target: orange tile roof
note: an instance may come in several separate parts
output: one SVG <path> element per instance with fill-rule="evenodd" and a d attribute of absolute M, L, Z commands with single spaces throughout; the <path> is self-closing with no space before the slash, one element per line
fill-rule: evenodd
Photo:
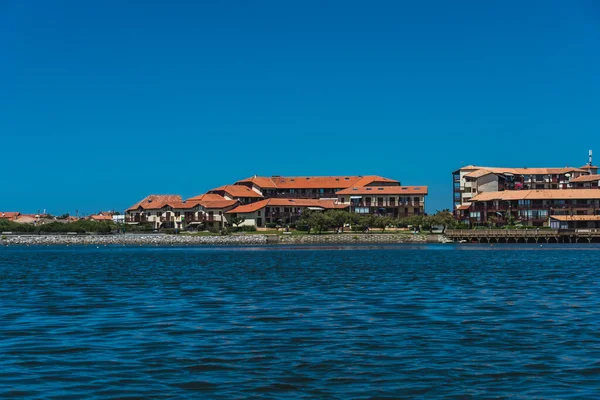
<path fill-rule="evenodd" d="M 251 183 L 252 183 L 261 188 L 266 189 L 272 189 L 277 188 L 277 187 L 270 177 L 264 177 L 256 176 L 255 174 L 255 176 L 238 181 L 236 184 Z"/>
<path fill-rule="evenodd" d="M 262 200 L 254 203 L 239 206 L 234 209 L 227 212 L 228 213 L 248 213 L 257 211 L 267 206 L 276 207 L 320 207 L 326 209 L 348 208 L 348 204 L 336 204 L 334 200 L 301 199 L 275 198 Z"/>
<path fill-rule="evenodd" d="M 568 222 L 569 221 L 600 221 L 600 215 L 575 215 L 571 216 L 565 215 L 551 215 L 550 218 L 555 220 Z"/>
<path fill-rule="evenodd" d="M 491 173 L 498 174 L 502 174 L 509 173 L 515 175 L 535 175 L 558 174 L 563 174 L 569 172 L 580 172 L 585 173 L 589 172 L 580 168 L 571 167 L 557 168 L 525 168 L 490 167 L 478 166 L 469 165 L 469 166 L 461 168 L 461 170 L 473 170 L 463 176 L 468 177 L 477 178 Z"/>
<path fill-rule="evenodd" d="M 599 167 L 591 165 L 585 165 L 581 167 L 579 168 L 581 169 L 598 169 Z"/>
<path fill-rule="evenodd" d="M 198 203 L 204 207 L 204 208 L 209 209 L 222 209 L 233 206 L 239 202 L 236 200 L 221 200 L 219 201 L 201 201 Z"/>
<path fill-rule="evenodd" d="M 354 187 L 342 190 L 335 193 L 338 195 L 382 195 L 380 194 L 389 195 L 408 195 L 417 194 L 428 195 L 428 186 L 376 186 L 374 187 Z"/>
<path fill-rule="evenodd" d="M 375 183 L 390 183 L 399 184 L 398 181 L 379 176 L 296 176 L 292 177 L 274 176 L 272 177 L 255 177 L 249 178 L 236 182 L 236 184 L 251 182 L 264 189 L 342 189 L 354 186 L 364 186 Z"/>
<path fill-rule="evenodd" d="M 161 208 L 168 202 L 181 202 L 182 200 L 181 195 L 150 195 L 145 198 L 139 202 L 127 209 L 127 211 L 137 210 L 140 206 L 144 209 L 157 209 Z"/>
<path fill-rule="evenodd" d="M 230 197 L 239 198 L 247 197 L 248 198 L 262 198 L 263 196 L 251 189 L 246 186 L 240 185 L 225 185 L 208 191 L 208 193 L 222 192 L 227 193 Z"/>
<path fill-rule="evenodd" d="M 493 192 L 486 192 L 478 194 L 470 199 L 471 202 L 498 200 L 523 200 L 527 199 L 531 200 L 570 199 L 600 199 L 600 190 L 596 189 L 543 189 L 541 190 L 516 190 Z"/>
<path fill-rule="evenodd" d="M 219 194 L 205 193 L 188 199 L 187 201 L 220 201 L 225 200 L 225 198 Z"/>
<path fill-rule="evenodd" d="M 22 215 L 24 214 L 20 215 L 13 221 L 20 223 L 33 223 L 37 221 L 39 219 L 33 215 Z"/>
<path fill-rule="evenodd" d="M 468 210 L 470 207 L 470 202 L 469 204 L 465 204 L 461 205 L 456 208 L 458 210 Z"/>
<path fill-rule="evenodd" d="M 107 215 L 90 215 L 88 218 L 95 221 L 112 221 L 112 217 Z"/>
<path fill-rule="evenodd" d="M 12 220 L 18 217 L 18 216 L 22 214 L 18 212 L 0 212 L 0 219 L 7 219 Z"/>
<path fill-rule="evenodd" d="M 600 179 L 600 175 L 594 174 L 596 175 L 583 175 L 576 178 L 570 180 L 571 183 L 588 182 L 599 181 Z"/>

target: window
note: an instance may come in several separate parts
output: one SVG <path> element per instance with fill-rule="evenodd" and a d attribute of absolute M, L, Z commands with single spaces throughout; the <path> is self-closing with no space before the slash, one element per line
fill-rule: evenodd
<path fill-rule="evenodd" d="M 257 213 L 257 216 L 260 217 L 261 216 L 261 212 L 260 209 Z"/>
<path fill-rule="evenodd" d="M 176 212 L 175 213 L 175 217 L 180 217 L 180 212 L 178 211 Z"/>
<path fill-rule="evenodd" d="M 159 213 L 158 211 L 156 215 L 159 217 L 163 216 L 162 215 L 162 212 L 159 211 Z"/>
<path fill-rule="evenodd" d="M 343 198 L 340 198 L 340 203 L 342 203 L 342 205 L 345 201 L 345 198 L 341 197 Z"/>
<path fill-rule="evenodd" d="M 518 203 L 519 207 L 529 207 L 531 204 L 531 200 L 519 200 Z"/>

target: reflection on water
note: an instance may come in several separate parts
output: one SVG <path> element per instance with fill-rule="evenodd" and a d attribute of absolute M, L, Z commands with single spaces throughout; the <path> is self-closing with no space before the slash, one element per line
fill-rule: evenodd
<path fill-rule="evenodd" d="M 250 397 L 417 398 L 437 396 L 470 397 L 596 398 L 600 382 L 600 284 L 597 245 L 442 245 L 417 245 L 269 247 L 202 247 L 0 248 L 0 392 L 17 397 L 134 397 L 245 398 Z"/>

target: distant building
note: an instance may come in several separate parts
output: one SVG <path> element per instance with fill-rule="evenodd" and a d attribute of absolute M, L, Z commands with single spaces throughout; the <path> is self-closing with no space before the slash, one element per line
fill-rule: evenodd
<path fill-rule="evenodd" d="M 428 186 L 369 186 L 367 187 L 353 187 L 336 192 L 338 204 L 346 204 L 350 206 L 350 211 L 361 214 L 374 214 L 387 215 L 393 217 L 404 217 L 424 214 L 425 201 L 425 197 L 428 193 Z"/>
<path fill-rule="evenodd" d="M 541 189 L 539 190 L 521 190 L 489 192 L 480 193 L 470 199 L 470 205 L 465 209 L 459 209 L 461 219 L 465 220 L 475 225 L 485 225 L 489 223 L 505 224 L 511 222 L 532 226 L 549 226 L 550 219 L 559 216 L 566 216 L 584 219 L 600 215 L 600 190 L 596 189 Z"/>
<path fill-rule="evenodd" d="M 0 220 L 6 220 L 13 221 L 17 219 L 21 214 L 20 212 L 0 212 Z"/>
<path fill-rule="evenodd" d="M 225 185 L 184 201 L 177 195 L 151 195 L 126 210 L 126 223 L 151 223 L 157 228 L 174 227 L 184 229 L 193 226 L 204 228 L 230 225 L 230 218 L 239 215 L 246 219 L 245 225 L 263 226 L 268 223 L 289 222 L 296 221 L 305 210 L 345 209 L 356 213 L 386 215 L 395 217 L 423 214 L 427 186 L 401 186 L 399 181 L 379 176 L 307 176 L 285 177 L 280 176 L 264 177 L 256 176 L 241 180 L 232 185 Z"/>
<path fill-rule="evenodd" d="M 164 228 L 169 228 L 184 229 L 191 226 L 216 227 L 225 226 L 226 222 L 225 213 L 240 203 L 236 200 L 229 200 L 222 198 L 218 199 L 213 197 L 207 197 L 212 200 L 195 200 L 183 201 L 180 195 L 150 195 L 126 210 L 126 215 L 125 222 L 129 224 L 152 224 L 155 229 Z"/>
<path fill-rule="evenodd" d="M 296 222 L 307 210 L 314 211 L 324 211 L 334 209 L 348 209 L 349 204 L 337 204 L 335 200 L 303 199 L 275 198 L 271 198 L 244 205 L 241 205 L 227 212 L 229 217 L 242 217 L 246 220 L 240 226 L 250 226 L 263 227 L 267 224 L 272 223 L 290 224 Z"/>

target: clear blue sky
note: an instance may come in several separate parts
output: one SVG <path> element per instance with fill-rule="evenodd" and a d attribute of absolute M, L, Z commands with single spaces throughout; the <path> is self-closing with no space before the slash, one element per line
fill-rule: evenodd
<path fill-rule="evenodd" d="M 350 1 L 129 1 L 38 1 L 0 0 L 0 110 L 1 160 L 0 211 L 34 212 L 44 208 L 55 214 L 126 208 L 150 193 L 178 193 L 186 197 L 252 175 L 314 175 L 377 174 L 401 180 L 404 185 L 429 185 L 428 212 L 451 207 L 451 171 L 465 164 L 521 166 L 580 166 L 586 162 L 588 149 L 595 149 L 600 164 L 600 3 L 593 1 L 465 1 L 454 2 Z"/>

